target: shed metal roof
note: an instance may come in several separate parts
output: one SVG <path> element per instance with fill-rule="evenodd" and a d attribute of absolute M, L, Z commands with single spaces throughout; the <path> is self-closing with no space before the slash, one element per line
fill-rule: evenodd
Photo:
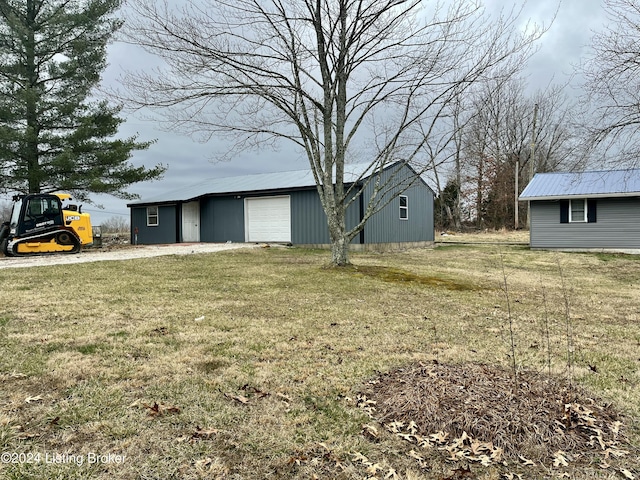
<path fill-rule="evenodd" d="M 593 171 L 577 172 L 537 173 L 518 198 L 521 200 L 553 200 L 576 197 L 615 197 L 640 196 L 640 169 L 628 169 L 624 170 Z"/>
<path fill-rule="evenodd" d="M 230 177 L 213 177 L 197 183 L 151 197 L 128 203 L 127 206 L 164 203 L 185 202 L 207 195 L 238 194 L 253 192 L 263 192 L 313 187 L 317 184 L 310 169 L 301 170 L 247 175 Z M 357 163 L 345 165 L 344 183 L 353 183 L 372 174 L 371 163 Z"/>

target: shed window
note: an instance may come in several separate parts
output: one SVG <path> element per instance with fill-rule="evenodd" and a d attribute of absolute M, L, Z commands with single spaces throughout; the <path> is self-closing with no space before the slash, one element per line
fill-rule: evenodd
<path fill-rule="evenodd" d="M 408 197 L 403 195 L 402 195 L 400 196 L 399 197 L 399 218 L 402 220 L 408 220 Z"/>
<path fill-rule="evenodd" d="M 573 199 L 569 200 L 560 200 L 560 223 L 595 223 L 597 220 L 597 199 Z"/>
<path fill-rule="evenodd" d="M 148 206 L 146 212 L 147 210 L 147 226 L 156 226 L 159 224 L 158 207 L 156 206 Z"/>
<path fill-rule="evenodd" d="M 570 200 L 569 217 L 569 223 L 580 222 L 587 222 L 587 210 L 586 199 L 579 199 L 577 200 Z"/>

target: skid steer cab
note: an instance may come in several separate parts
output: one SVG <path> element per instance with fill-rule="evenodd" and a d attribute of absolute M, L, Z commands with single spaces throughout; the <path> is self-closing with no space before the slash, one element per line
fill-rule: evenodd
<path fill-rule="evenodd" d="M 14 197 L 14 203 L 10 219 L 0 227 L 0 250 L 7 256 L 28 256 L 33 255 L 75 253 L 79 252 L 83 246 L 87 246 L 93 244 L 93 234 L 90 215 L 81 211 L 81 206 L 70 204 L 63 206 L 63 202 L 71 201 L 71 195 L 62 192 L 54 194 L 35 194 L 23 195 Z"/>

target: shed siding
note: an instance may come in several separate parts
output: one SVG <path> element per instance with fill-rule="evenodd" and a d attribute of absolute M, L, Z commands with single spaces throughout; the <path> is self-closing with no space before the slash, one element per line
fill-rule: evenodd
<path fill-rule="evenodd" d="M 531 221 L 530 244 L 531 248 L 592 249 L 606 248 L 629 249 L 635 249 L 640 248 L 640 198 L 634 197 L 626 198 L 597 198 L 597 221 L 593 223 L 560 223 L 560 201 L 531 201 Z"/>
<path fill-rule="evenodd" d="M 207 197 L 201 201 L 201 241 L 206 242 L 221 243 L 229 241 L 234 242 L 245 242 L 244 209 L 244 201 L 233 196 L 226 196 L 224 197 Z"/>
<path fill-rule="evenodd" d="M 291 222 L 292 226 L 291 237 L 292 244 L 325 244 L 329 243 L 329 237 L 326 216 L 321 205 L 317 190 L 309 190 L 292 193 L 291 198 Z"/>
<path fill-rule="evenodd" d="M 301 245 L 310 244 L 330 244 L 330 239 L 328 229 L 327 219 L 321 204 L 317 189 L 294 192 L 291 195 L 291 205 L 292 243 Z M 358 202 L 356 201 L 351 205 L 347 211 L 346 220 L 347 228 L 351 228 L 359 222 L 360 215 Z M 351 243 L 359 243 L 359 237 L 358 235 Z"/>
<path fill-rule="evenodd" d="M 132 234 L 131 243 L 136 242 L 134 230 L 138 228 L 137 241 L 138 244 L 154 244 L 177 243 L 177 214 L 175 205 L 162 205 L 158 207 L 158 226 L 147 226 L 147 211 L 146 207 L 133 207 L 131 210 L 131 230 Z"/>
<path fill-rule="evenodd" d="M 427 242 L 434 241 L 433 191 L 421 182 L 415 182 L 405 191 L 401 193 L 401 187 L 405 182 L 410 183 L 414 178 L 414 173 L 402 164 L 382 172 L 381 179 L 382 184 L 389 179 L 391 175 L 396 174 L 401 177 L 391 181 L 402 185 L 390 192 L 383 198 L 383 202 L 391 199 L 390 203 L 384 207 L 367 221 L 364 230 L 365 243 Z M 408 220 L 400 220 L 400 212 L 399 195 L 408 196 Z M 374 186 L 372 183 L 365 186 L 365 202 L 371 196 Z"/>

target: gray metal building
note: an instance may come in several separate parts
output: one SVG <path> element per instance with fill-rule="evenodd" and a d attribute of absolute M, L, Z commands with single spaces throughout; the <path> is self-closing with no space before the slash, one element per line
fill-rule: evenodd
<path fill-rule="evenodd" d="M 640 249 L 640 169 L 536 174 L 518 199 L 530 202 L 530 248 L 572 250 L 631 250 Z"/>
<path fill-rule="evenodd" d="M 189 242 L 268 242 L 310 246 L 322 246 L 330 243 L 326 218 L 319 199 L 311 170 L 294 171 L 211 179 L 151 198 L 130 203 L 132 243 L 141 244 L 159 244 Z M 352 246 L 374 247 L 389 244 L 427 244 L 434 241 L 434 192 L 406 163 L 396 162 L 379 172 L 371 173 L 367 164 L 352 164 L 345 167 L 345 182 L 363 193 L 347 210 L 347 227 L 356 225 L 362 217 L 366 201 L 371 195 L 376 180 L 383 184 L 388 180 L 398 185 L 382 197 L 385 206 L 368 220 L 363 231 L 352 241 Z"/>

